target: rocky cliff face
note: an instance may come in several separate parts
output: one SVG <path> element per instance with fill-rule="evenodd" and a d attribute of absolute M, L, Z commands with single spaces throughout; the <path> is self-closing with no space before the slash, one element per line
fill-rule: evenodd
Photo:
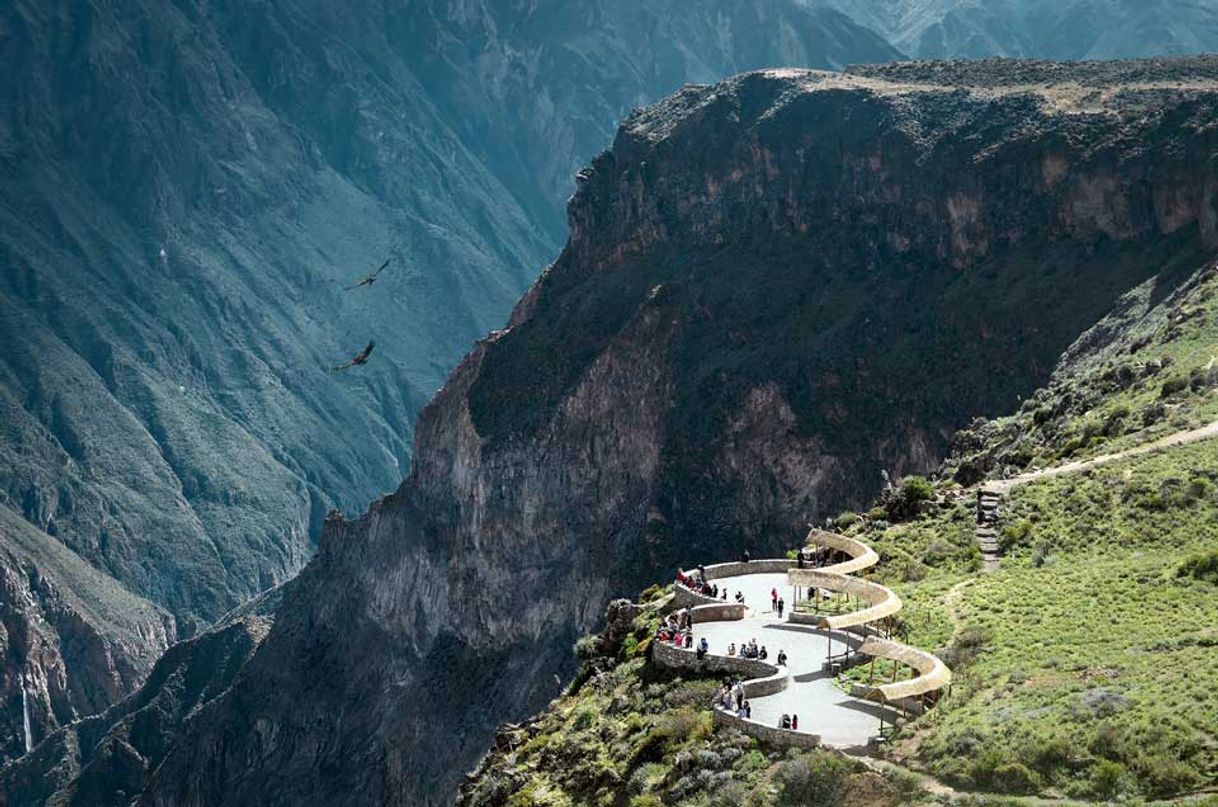
<path fill-rule="evenodd" d="M 5 4 L 0 16 L 0 316 L 0 502 L 135 593 L 169 609 L 188 636 L 247 598 L 294 575 L 312 552 L 327 509 L 357 512 L 406 475 L 415 415 L 474 339 L 499 323 L 563 237 L 561 211 L 575 168 L 604 146 L 624 112 L 693 80 L 711 81 L 745 68 L 791 63 L 822 66 L 895 58 L 897 51 L 841 14 L 791 0 L 762 6 L 717 1 L 692 10 L 654 1 L 362 3 L 293 0 L 259 7 L 240 2 Z M 370 365 L 343 376 L 326 372 L 373 337 L 378 345 Z M 342 291 L 388 256 L 394 261 L 374 290 Z M 23 712 L 6 701 L 0 725 L 19 733 Z"/>
<path fill-rule="evenodd" d="M 104 710 L 57 730 L 41 741 L 33 751 L 0 770 L 0 804 L 126 805 L 140 791 L 171 745 L 182 724 L 194 711 L 226 691 L 268 632 L 270 620 L 250 613 L 173 647 L 158 660 L 138 690 Z"/>
<path fill-rule="evenodd" d="M 570 240 L 562 255 L 518 305 L 509 327 L 478 344 L 419 418 L 411 477 L 356 521 L 328 520 L 317 557 L 287 589 L 273 630 L 229 692 L 206 705 L 189 722 L 142 795 L 143 804 L 440 802 L 491 737 L 493 724 L 540 705 L 570 668 L 569 642 L 596 622 L 608 598 L 684 564 L 732 557 L 747 543 L 757 556 L 787 545 L 803 521 L 867 499 L 889 473 L 926 469 L 945 449 L 947 435 L 973 415 L 1004 411 L 1041 383 L 1062 352 L 1130 289 L 1175 264 L 1201 266 L 1215 251 L 1214 165 L 1218 61 L 1202 60 L 1074 67 L 1043 63 L 922 64 L 825 73 L 773 70 L 685 91 L 628 119 L 610 149 L 585 172 L 569 208 Z"/>
<path fill-rule="evenodd" d="M 6 758 L 16 757 L 30 750 L 56 728 L 101 710 L 137 685 L 174 638 L 173 618 L 156 606 L 133 595 L 6 508 L 0 507 L 0 642 L 0 698 L 5 714 L 16 717 L 1 724 L 0 749 Z"/>

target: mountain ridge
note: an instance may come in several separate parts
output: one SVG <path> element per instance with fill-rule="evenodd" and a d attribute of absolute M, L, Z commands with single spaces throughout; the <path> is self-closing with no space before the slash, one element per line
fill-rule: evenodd
<path fill-rule="evenodd" d="M 447 798 L 456 777 L 423 760 L 470 759 L 501 718 L 535 712 L 555 690 L 546 682 L 573 669 L 567 650 L 576 635 L 596 624 L 609 597 L 678 563 L 783 549 L 794 529 L 835 502 L 866 502 L 880 489 L 879 467 L 898 475 L 929 469 L 981 403 L 997 416 L 1044 384 L 1056 359 L 1128 292 L 1154 276 L 1182 278 L 1213 259 L 1212 231 L 1205 231 L 1212 178 L 1192 168 L 1213 145 L 1201 122 L 1218 97 L 1214 85 L 1109 96 L 1104 109 L 1066 114 L 1050 103 L 1053 93 L 839 90 L 818 74 L 747 75 L 712 87 L 687 89 L 631 120 L 609 153 L 596 158 L 571 206 L 571 244 L 518 306 L 511 328 L 479 343 L 420 417 L 411 479 L 355 521 L 328 521 L 318 556 L 286 590 L 274 627 L 231 690 L 189 721 L 141 796 L 149 804 L 274 801 L 288 793 L 303 799 L 436 803 Z M 896 306 L 909 318 L 887 343 L 892 364 L 867 346 L 868 367 L 854 360 Z M 842 296 L 823 253 L 860 278 L 883 277 L 862 300 Z M 935 301 L 946 287 L 956 311 L 985 320 L 988 336 L 969 319 L 941 334 Z M 503 391 L 493 420 L 479 422 L 477 384 Z M 801 356 L 814 356 L 820 381 L 808 405 Z M 698 418 L 681 415 L 681 388 L 703 393 Z M 438 695 L 447 730 L 439 737 L 423 730 Z M 851 336 L 812 351 L 790 335 L 815 340 L 824 332 Z M 1021 63 L 981 66 L 1021 86 Z M 842 118 L 854 140 L 816 135 Z M 716 323 L 726 341 L 704 341 L 699 318 Z M 1206 72 L 1209 61 L 1170 63 L 1176 73 Z M 1089 307 L 1045 307 L 1044 299 L 1083 299 Z M 946 110 L 953 113 L 931 139 L 923 134 Z M 927 344 L 971 351 L 963 362 Z M 759 289 L 746 306 L 730 306 L 742 290 Z M 704 162 L 703 140 L 716 142 L 716 162 Z M 932 373 L 918 389 L 901 372 Z M 1029 306 L 998 317 L 998 301 Z M 807 148 L 825 148 L 824 159 L 800 159 Z M 952 395 L 919 397 L 938 382 Z M 1138 64 L 1111 67 L 1126 82 Z M 874 436 L 840 434 L 854 422 Z M 880 242 L 866 233 L 887 228 L 896 235 Z M 1035 124 L 1012 130 L 1002 122 L 1030 118 Z M 721 238 L 717 253 L 690 251 Z M 654 143 L 631 132 L 666 131 Z M 712 372 L 687 359 L 698 351 Z M 216 749 L 201 766 L 197 749 Z M 905 345 L 921 345 L 912 365 Z M 878 387 L 883 404 L 868 408 Z"/>

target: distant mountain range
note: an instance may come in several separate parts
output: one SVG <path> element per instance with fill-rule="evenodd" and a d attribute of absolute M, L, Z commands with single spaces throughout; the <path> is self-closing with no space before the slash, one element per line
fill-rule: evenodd
<path fill-rule="evenodd" d="M 776 65 L 827 68 L 921 56 L 988 54 L 1085 57 L 1191 52 L 1218 42 L 1213 3 L 887 3 L 709 0 L 695 6 L 652 0 L 539 0 L 535 2 L 217 2 L 45 3 L 17 0 L 0 12 L 0 284 L 0 576 L 8 644 L 0 649 L 0 757 L 16 756 L 53 729 L 130 691 L 168 642 L 195 634 L 250 597 L 292 577 L 310 557 L 329 509 L 357 512 L 399 483 L 411 466 L 414 417 L 476 338 L 502 325 L 512 304 L 559 250 L 566 233 L 563 208 L 577 169 L 610 144 L 623 116 L 690 83 L 709 83 L 740 71 Z M 338 375 L 328 371 L 373 339 L 378 343 L 370 364 Z M 388 257 L 392 263 L 373 288 L 343 290 Z M 101 574 L 86 575 L 62 548 Z"/>
<path fill-rule="evenodd" d="M 882 36 L 894 47 L 911 58 L 968 58 L 1000 56 L 1074 60 L 1131 58 L 1196 54 L 1218 49 L 1218 4 L 1209 0 L 824 0 L 818 3 L 812 5 L 829 5 Z"/>

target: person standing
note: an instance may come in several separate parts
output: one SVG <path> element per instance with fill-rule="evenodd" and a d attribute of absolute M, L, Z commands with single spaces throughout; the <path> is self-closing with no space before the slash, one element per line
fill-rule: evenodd
<path fill-rule="evenodd" d="M 772 612 L 777 610 L 777 605 L 779 597 L 776 588 L 772 588 L 771 595 L 771 610 Z"/>
<path fill-rule="evenodd" d="M 777 600 L 776 607 L 777 612 L 780 619 L 782 618 L 785 606 L 785 602 L 783 598 L 779 597 Z"/>

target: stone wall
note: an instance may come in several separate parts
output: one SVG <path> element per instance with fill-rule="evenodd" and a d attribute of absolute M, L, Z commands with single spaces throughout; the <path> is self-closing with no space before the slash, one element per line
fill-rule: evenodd
<path fill-rule="evenodd" d="M 716 564 L 704 567 L 707 581 L 741 575 L 768 573 L 785 573 L 796 565 L 796 560 L 785 559 L 763 559 L 746 562 L 741 561 Z"/>
<path fill-rule="evenodd" d="M 697 606 L 717 603 L 721 601 L 709 596 L 698 593 L 678 583 L 674 584 L 672 605 L 677 608 L 687 608 Z"/>
<path fill-rule="evenodd" d="M 691 611 L 693 624 L 716 621 L 732 621 L 744 619 L 747 606 L 743 604 L 718 602 L 718 603 L 696 606 Z"/>
<path fill-rule="evenodd" d="M 744 679 L 743 688 L 747 697 L 760 697 L 773 694 L 786 688 L 789 682 L 788 670 L 757 660 L 708 654 L 699 659 L 695 651 L 676 647 L 669 643 L 652 642 L 652 660 L 659 665 L 672 669 L 686 670 L 701 675 L 729 675 L 733 677 Z"/>
<path fill-rule="evenodd" d="M 771 744 L 777 747 L 795 747 L 810 749 L 819 746 L 821 741 L 820 736 L 799 731 L 788 730 L 770 726 L 754 721 L 745 719 L 723 709 L 715 708 L 713 712 L 714 722 L 718 725 L 734 728 L 764 743 Z"/>

